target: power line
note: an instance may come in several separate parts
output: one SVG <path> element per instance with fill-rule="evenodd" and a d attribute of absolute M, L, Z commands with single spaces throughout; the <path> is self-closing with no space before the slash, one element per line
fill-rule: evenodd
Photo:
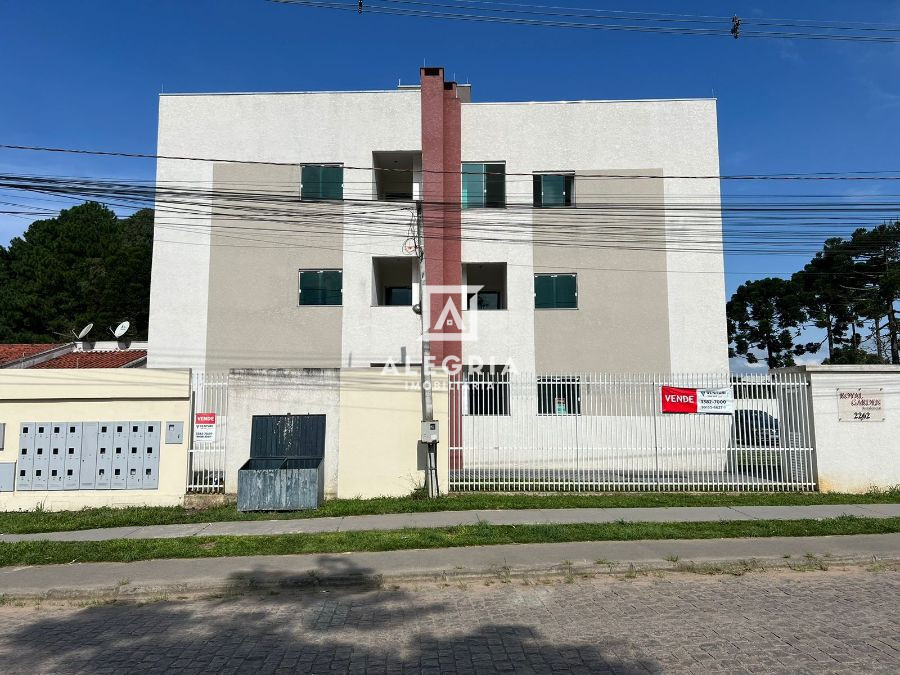
<path fill-rule="evenodd" d="M 708 180 L 900 180 L 900 170 L 871 170 L 863 171 L 762 174 L 706 175 L 675 175 L 621 174 L 605 173 L 601 175 L 562 171 L 561 173 L 584 179 L 685 179 Z M 295 167 L 302 166 L 335 166 L 336 164 L 322 164 L 303 162 L 272 161 L 168 155 L 119 151 L 109 151 L 9 144 L 0 144 L 0 149 L 118 157 L 188 161 Z M 398 169 L 386 167 L 338 165 L 347 170 L 394 172 L 409 172 L 409 169 Z M 432 170 L 422 169 L 422 173 L 462 175 L 463 170 Z M 526 176 L 533 179 L 534 173 L 520 172 L 504 172 L 504 176 Z M 896 174 L 886 176 L 878 174 Z"/>
<path fill-rule="evenodd" d="M 730 17 L 726 15 L 697 15 L 681 13 L 671 13 L 638 11 L 630 10 L 594 9 L 582 7 L 547 5 L 532 3 L 510 2 L 502 0 L 456 0 L 459 2 L 469 4 L 495 5 L 560 10 L 565 10 L 589 12 L 593 14 L 614 14 L 632 16 L 657 17 L 696 20 L 706 20 L 712 22 L 729 21 Z M 817 19 L 814 23 L 830 26 L 856 25 L 861 26 L 894 28 L 894 25 L 876 22 L 837 22 Z M 754 22 L 769 22 L 782 21 L 798 25 L 805 25 L 811 21 L 800 19 L 779 19 L 767 17 L 754 17 Z"/>
<path fill-rule="evenodd" d="M 582 8 L 558 8 L 520 3 L 500 3 L 472 0 L 465 6 L 455 3 L 415 0 L 370 0 L 363 13 L 472 22 L 558 28 L 720 37 L 732 35 L 732 18 L 644 13 L 640 16 L 612 10 L 586 10 Z M 741 26 L 740 37 L 828 40 L 885 43 L 899 43 L 900 38 L 893 33 L 900 32 L 899 26 L 881 24 L 819 22 L 778 19 L 751 19 L 740 20 L 748 29 Z M 359 4 L 322 0 L 268 0 L 281 4 L 290 4 L 304 7 L 358 12 Z M 721 27 L 709 27 L 721 23 Z"/>
<path fill-rule="evenodd" d="M 343 245 L 339 247 L 313 243 L 308 240 L 309 235 L 333 236 L 334 232 L 311 232 L 307 230 L 300 231 L 294 228 L 273 228 L 254 226 L 229 226 L 214 222 L 197 224 L 182 223 L 176 224 L 157 223 L 155 228 L 170 231 L 196 234 L 203 231 L 212 238 L 207 242 L 166 240 L 155 236 L 155 242 L 179 245 L 193 245 L 218 247 L 274 248 L 296 247 L 350 252 L 365 255 L 384 255 L 384 250 L 360 250 Z M 587 266 L 583 265 L 568 265 L 567 269 L 576 271 L 585 270 L 644 273 L 709 274 L 726 274 L 748 276 L 789 275 L 791 272 L 765 271 L 724 272 L 720 270 L 701 270 L 657 269 L 644 267 L 636 268 Z M 505 264 L 514 267 L 527 267 L 533 269 L 557 269 L 559 265 L 521 264 L 509 261 Z M 305 237 L 303 243 L 295 243 L 284 238 L 288 235 L 301 235 Z M 236 244 L 220 243 L 219 239 L 240 242 Z M 448 239 L 451 237 L 431 236 L 427 239 Z M 396 231 L 387 234 L 395 239 L 399 238 Z M 364 236 L 371 237 L 372 232 L 366 232 Z M 175 215 L 186 211 L 174 210 Z M 352 243 L 354 235 L 348 235 Z M 269 238 L 273 236 L 282 237 L 278 239 Z M 241 232 L 231 232 L 232 228 Z"/>
<path fill-rule="evenodd" d="M 460 235 L 439 228 L 430 232 L 429 238 L 504 244 L 559 246 L 620 250 L 750 254 L 765 253 L 796 255 L 815 252 L 826 237 L 849 235 L 847 214 L 855 209 L 799 206 L 799 217 L 812 219 L 810 226 L 788 228 L 783 220 L 770 220 L 771 207 L 762 208 L 762 214 L 742 214 L 747 223 L 721 236 L 719 205 L 683 207 L 683 213 L 664 204 L 631 206 L 620 203 L 556 212 L 551 222 L 516 219 L 517 213 L 480 214 L 466 221 Z M 194 227 L 214 227 L 219 231 L 228 229 L 308 236 L 335 236 L 398 239 L 402 234 L 397 228 L 412 212 L 409 204 L 363 200 L 329 203 L 300 201 L 295 194 L 166 188 L 87 181 L 35 179 L 4 181 L 0 175 L 0 188 L 78 199 L 99 199 L 114 207 L 134 208 L 156 202 L 157 214 Z M 856 209 L 862 218 L 858 225 L 872 225 L 873 216 L 890 206 L 880 203 L 874 208 Z M 836 220 L 838 227 L 823 228 L 818 220 Z M 522 206 L 523 212 L 538 213 L 540 209 Z M 285 227 L 261 227 L 260 223 Z"/>

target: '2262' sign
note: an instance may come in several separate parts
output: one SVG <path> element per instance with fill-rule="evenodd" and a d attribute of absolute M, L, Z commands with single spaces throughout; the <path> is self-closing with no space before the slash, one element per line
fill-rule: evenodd
<path fill-rule="evenodd" d="M 839 421 L 858 422 L 867 422 L 884 421 L 883 390 L 879 388 L 874 390 L 854 389 L 837 389 L 838 405 L 838 415 Z"/>

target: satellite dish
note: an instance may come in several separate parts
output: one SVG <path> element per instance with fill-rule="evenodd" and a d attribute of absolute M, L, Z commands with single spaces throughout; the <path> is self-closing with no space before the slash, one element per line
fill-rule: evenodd
<path fill-rule="evenodd" d="M 88 323 L 75 337 L 80 340 L 84 338 L 93 328 L 93 323 Z"/>
<path fill-rule="evenodd" d="M 127 321 L 123 321 L 118 325 L 114 331 L 111 331 L 117 339 L 121 337 L 128 331 L 130 327 L 130 323 Z"/>

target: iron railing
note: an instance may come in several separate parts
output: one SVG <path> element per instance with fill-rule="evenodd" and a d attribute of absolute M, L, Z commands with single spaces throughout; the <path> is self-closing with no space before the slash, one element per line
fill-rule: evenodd
<path fill-rule="evenodd" d="M 810 491 L 816 489 L 815 455 L 812 440 L 808 384 L 801 373 L 744 376 L 721 374 L 587 374 L 466 373 L 450 381 L 449 487 L 454 491 Z M 734 411 L 729 414 L 674 414 L 661 412 L 661 388 L 666 385 L 678 387 L 730 389 L 734 397 Z"/>
<path fill-rule="evenodd" d="M 207 372 L 200 371 L 192 373 L 192 410 L 191 441 L 188 461 L 187 492 L 211 493 L 224 492 L 225 486 L 225 443 L 226 439 L 228 372 Z M 216 413 L 215 435 L 213 440 L 207 441 L 194 439 L 193 416 L 197 413 Z"/>

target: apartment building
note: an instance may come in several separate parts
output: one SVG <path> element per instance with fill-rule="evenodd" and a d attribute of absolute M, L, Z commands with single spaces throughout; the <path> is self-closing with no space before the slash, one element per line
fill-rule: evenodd
<path fill-rule="evenodd" d="M 448 298 L 463 320 L 444 324 L 447 333 L 431 344 L 435 358 L 468 364 L 491 363 L 534 373 L 726 371 L 727 349 L 719 183 L 719 175 L 716 104 L 712 99 L 614 101 L 472 102 L 471 87 L 446 80 L 442 68 L 422 68 L 420 84 L 387 91 L 208 94 L 165 94 L 160 97 L 156 217 L 149 331 L 148 366 L 222 370 L 234 368 L 350 368 L 421 362 L 420 318 L 412 309 L 422 302 L 414 237 L 421 217 L 427 290 L 466 287 L 466 291 L 430 291 L 425 309 L 430 319 L 445 318 Z"/>

